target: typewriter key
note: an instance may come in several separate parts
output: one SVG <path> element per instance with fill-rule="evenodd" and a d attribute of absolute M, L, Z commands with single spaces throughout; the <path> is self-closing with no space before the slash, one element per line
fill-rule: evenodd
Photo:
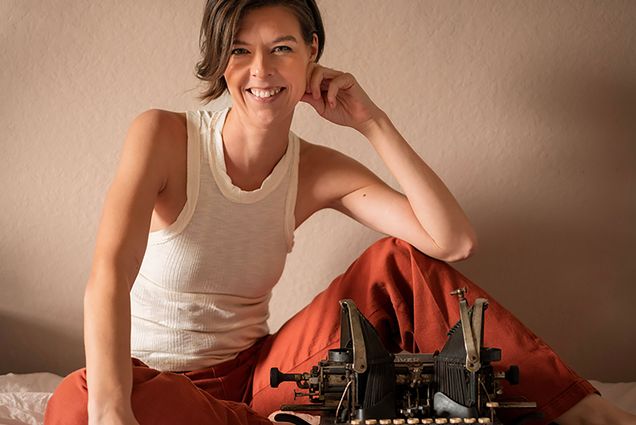
<path fill-rule="evenodd" d="M 490 418 L 484 417 L 478 419 L 478 423 L 483 424 L 490 424 L 491 422 Z"/>
<path fill-rule="evenodd" d="M 463 422 L 462 418 L 450 418 L 449 423 L 454 424 L 456 424 L 463 423 Z"/>
<path fill-rule="evenodd" d="M 420 422 L 419 418 L 408 418 L 407 420 L 407 424 L 419 424 Z"/>
<path fill-rule="evenodd" d="M 476 418 L 464 418 L 463 421 L 466 424 L 473 424 L 477 422 Z"/>
<path fill-rule="evenodd" d="M 366 419 L 365 422 L 366 425 L 374 425 L 378 424 L 378 421 L 375 419 Z"/>
<path fill-rule="evenodd" d="M 380 419 L 379 422 L 379 424 L 384 425 L 388 425 L 392 424 L 392 420 L 390 419 Z"/>
<path fill-rule="evenodd" d="M 430 418 L 425 418 L 424 420 L 423 418 L 421 422 L 424 424 L 433 424 L 435 422 L 434 419 Z"/>
<path fill-rule="evenodd" d="M 393 422 L 391 423 L 398 425 L 402 425 L 406 423 L 406 420 L 403 418 L 396 418 L 398 419 L 393 419 Z"/>
<path fill-rule="evenodd" d="M 435 424 L 446 424 L 448 423 L 448 419 L 446 418 L 436 418 L 435 420 Z"/>
<path fill-rule="evenodd" d="M 350 422 L 351 425 L 358 425 L 362 424 L 362 420 L 360 419 L 352 419 Z"/>

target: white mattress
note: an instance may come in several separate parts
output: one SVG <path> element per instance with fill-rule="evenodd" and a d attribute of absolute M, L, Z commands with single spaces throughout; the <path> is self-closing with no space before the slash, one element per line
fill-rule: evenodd
<path fill-rule="evenodd" d="M 43 417 L 47 401 L 51 394 L 62 378 L 50 373 L 19 374 L 0 375 L 0 425 L 43 425 Z M 596 381 L 589 381 L 607 398 L 626 411 L 636 414 L 636 382 L 622 383 L 604 383 Z"/>

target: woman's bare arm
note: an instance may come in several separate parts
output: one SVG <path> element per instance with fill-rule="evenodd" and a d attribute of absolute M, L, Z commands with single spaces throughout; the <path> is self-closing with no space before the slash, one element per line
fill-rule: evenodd
<path fill-rule="evenodd" d="M 362 170 L 352 167 L 351 175 L 358 177 L 356 182 L 352 182 L 351 190 L 336 201 L 336 208 L 386 233 L 394 235 L 410 242 L 420 250 L 432 256 L 448 261 L 455 261 L 467 258 L 473 253 L 477 242 L 476 235 L 466 215 L 454 197 L 439 177 L 434 172 L 410 146 L 393 125 L 386 115 L 381 114 L 380 118 L 365 130 L 364 134 L 400 185 L 404 195 L 391 189 L 385 184 L 370 176 Z"/>
<path fill-rule="evenodd" d="M 167 169 L 166 158 L 170 158 L 169 152 L 170 132 L 166 130 L 165 111 L 151 110 L 141 114 L 132 122 L 125 141 L 118 170 L 106 197 L 98 232 L 92 268 L 84 299 L 84 331 L 87 371 L 89 423 L 96 424 L 106 419 L 111 423 L 135 424 L 130 401 L 132 385 L 132 371 L 130 355 L 130 290 L 137 275 L 145 250 L 155 200 L 167 182 Z"/>
<path fill-rule="evenodd" d="M 404 239 L 428 255 L 448 261 L 454 261 L 469 257 L 476 245 L 476 235 L 468 219 L 458 203 L 442 181 L 409 145 L 393 125 L 386 114 L 373 103 L 351 74 L 338 71 L 310 63 L 308 67 L 307 91 L 301 100 L 312 105 L 319 115 L 333 123 L 354 128 L 366 137 L 399 183 L 404 195 L 390 188 L 367 169 L 351 159 L 338 161 L 340 168 L 336 169 L 332 160 L 323 162 L 321 167 L 330 170 L 320 179 L 336 190 L 327 197 L 332 198 L 330 206 L 347 214 L 358 221 L 379 231 Z"/>
<path fill-rule="evenodd" d="M 424 211 L 430 211 L 439 202 L 443 203 L 436 207 L 441 209 L 439 221 L 443 227 L 456 220 L 466 219 L 460 215 L 458 219 L 453 216 L 457 210 L 450 209 L 447 214 L 442 213 L 448 206 L 437 199 L 440 195 L 433 189 L 421 189 L 418 185 L 427 184 L 426 180 L 416 180 L 411 183 L 415 201 L 411 201 L 407 196 L 393 189 L 358 161 L 330 148 L 305 142 L 305 148 L 301 156 L 299 184 L 303 201 L 297 209 L 297 218 L 299 224 L 315 211 L 324 208 L 332 208 L 377 231 L 405 240 L 426 254 L 449 262 L 461 260 L 470 255 L 475 245 L 475 238 L 471 228 L 449 230 L 452 238 L 460 238 L 451 243 L 443 243 L 433 238 L 439 222 L 421 223 L 413 209 L 412 202 L 422 202 L 426 207 Z M 434 174 L 430 179 L 438 183 Z M 408 173 L 408 169 L 399 171 Z"/>

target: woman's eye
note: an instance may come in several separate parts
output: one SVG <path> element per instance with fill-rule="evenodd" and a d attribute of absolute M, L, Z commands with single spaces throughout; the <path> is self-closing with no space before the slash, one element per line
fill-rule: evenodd
<path fill-rule="evenodd" d="M 232 56 L 233 55 L 241 55 L 247 53 L 247 50 L 243 48 L 236 48 L 231 51 Z"/>
<path fill-rule="evenodd" d="M 286 46 L 276 46 L 273 50 L 276 52 L 289 52 L 293 50 L 290 47 Z"/>

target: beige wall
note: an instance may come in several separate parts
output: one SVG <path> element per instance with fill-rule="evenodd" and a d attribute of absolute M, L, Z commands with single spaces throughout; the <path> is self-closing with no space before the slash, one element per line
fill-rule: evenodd
<path fill-rule="evenodd" d="M 320 0 L 327 32 L 324 65 L 352 72 L 422 156 L 442 176 L 472 218 L 482 242 L 478 255 L 456 266 L 512 310 L 586 377 L 612 381 L 636 379 L 633 357 L 636 350 L 633 305 L 636 294 L 636 187 L 636 32 L 636 1 L 516 1 Z M 0 373 L 48 370 L 63 373 L 82 365 L 82 295 L 89 268 L 102 200 L 114 171 L 126 128 L 135 115 L 148 108 L 176 110 L 197 109 L 197 82 L 193 75 L 202 2 L 158 1 L 0 0 L 0 180 L 2 184 L 0 223 Z M 309 300 L 378 235 L 336 214 L 324 211 L 298 230 L 296 248 L 274 296 L 271 323 L 274 329 Z M 292 128 L 303 137 L 337 148 L 356 157 L 394 184 L 370 146 L 355 131 L 322 122 L 307 105 L 300 105 Z"/>

